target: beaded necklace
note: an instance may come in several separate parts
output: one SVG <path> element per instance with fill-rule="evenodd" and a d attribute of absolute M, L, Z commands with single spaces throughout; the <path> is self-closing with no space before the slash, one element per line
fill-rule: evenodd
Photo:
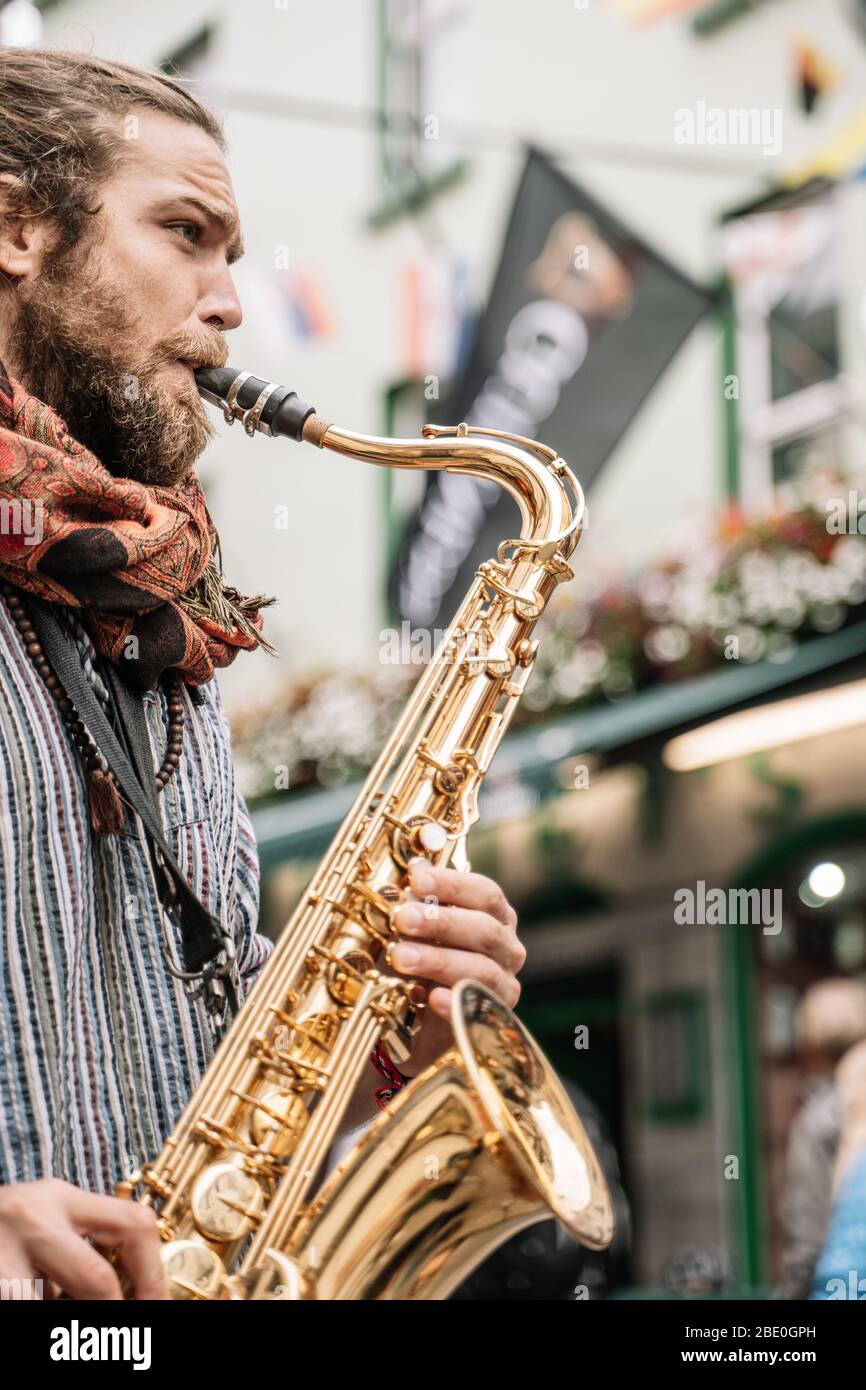
<path fill-rule="evenodd" d="M 5 581 L 0 581 L 0 590 L 35 668 L 53 697 L 83 763 L 87 782 L 92 827 L 99 833 L 110 833 L 123 827 L 123 812 L 115 775 L 91 736 L 47 658 L 19 591 Z M 179 765 L 183 744 L 184 708 L 181 691 L 182 679 L 174 674 L 166 680 L 169 717 L 166 755 L 155 777 L 155 788 L 157 795 L 163 791 Z"/>

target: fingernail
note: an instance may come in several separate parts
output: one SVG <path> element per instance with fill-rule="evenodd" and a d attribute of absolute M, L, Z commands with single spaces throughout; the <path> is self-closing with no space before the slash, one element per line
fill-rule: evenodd
<path fill-rule="evenodd" d="M 394 964 L 401 969 L 410 969 L 417 966 L 421 959 L 421 952 L 415 945 L 399 943 L 391 953 Z"/>
<path fill-rule="evenodd" d="M 409 865 L 410 876 L 414 890 L 423 896 L 433 894 L 436 886 L 436 880 L 426 861 L 422 859 L 415 859 Z"/>
<path fill-rule="evenodd" d="M 420 930 L 423 924 L 424 916 L 422 908 L 418 904 L 408 903 L 402 906 L 397 914 L 398 924 L 401 928 L 409 931 Z"/>

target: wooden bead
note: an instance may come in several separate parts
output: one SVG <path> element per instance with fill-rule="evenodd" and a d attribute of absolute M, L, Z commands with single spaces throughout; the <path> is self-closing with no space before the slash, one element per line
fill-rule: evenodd
<path fill-rule="evenodd" d="M 4 581 L 0 581 L 0 589 L 12 618 L 38 674 L 53 697 L 73 742 L 85 765 L 88 776 L 99 771 L 116 787 L 118 777 L 109 767 L 89 733 L 45 654 L 25 603 L 16 589 Z M 182 677 L 174 676 L 166 684 L 168 714 L 167 755 L 155 779 L 156 793 L 161 793 L 176 769 L 183 751 L 184 706 Z"/>

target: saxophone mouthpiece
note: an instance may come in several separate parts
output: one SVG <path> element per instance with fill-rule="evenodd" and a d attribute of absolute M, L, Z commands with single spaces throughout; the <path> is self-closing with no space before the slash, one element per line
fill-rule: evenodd
<path fill-rule="evenodd" d="M 197 368 L 194 373 L 198 390 L 204 400 L 219 407 L 228 424 L 240 419 L 250 437 L 257 431 L 269 436 L 280 435 L 300 442 L 304 437 L 304 426 L 316 413 L 315 409 L 290 389 L 228 366 Z"/>

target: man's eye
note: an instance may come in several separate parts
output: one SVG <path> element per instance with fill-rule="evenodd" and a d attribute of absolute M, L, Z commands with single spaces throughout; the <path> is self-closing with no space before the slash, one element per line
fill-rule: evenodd
<path fill-rule="evenodd" d="M 189 222 L 180 222 L 178 223 L 169 224 L 170 230 L 178 233 L 182 238 L 194 242 L 198 240 L 201 234 L 201 229 L 197 224 Z"/>

